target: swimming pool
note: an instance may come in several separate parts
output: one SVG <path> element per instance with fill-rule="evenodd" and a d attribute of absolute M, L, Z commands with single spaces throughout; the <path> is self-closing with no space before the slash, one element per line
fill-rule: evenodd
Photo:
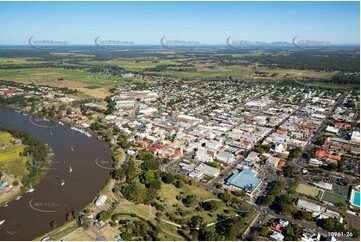
<path fill-rule="evenodd" d="M 360 192 L 356 191 L 354 193 L 353 204 L 356 206 L 360 207 Z"/>

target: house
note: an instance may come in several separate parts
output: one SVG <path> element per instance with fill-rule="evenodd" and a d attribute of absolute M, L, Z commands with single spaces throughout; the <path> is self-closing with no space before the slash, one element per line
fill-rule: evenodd
<path fill-rule="evenodd" d="M 146 148 L 147 147 L 149 143 L 143 140 L 137 140 L 136 143 L 142 148 Z"/>
<path fill-rule="evenodd" d="M 153 153 L 154 154 L 155 154 L 159 151 L 158 150 L 164 149 L 164 146 L 160 144 L 153 144 L 149 146 L 148 146 L 147 150 Z"/>
<path fill-rule="evenodd" d="M 290 223 L 289 222 L 288 220 L 279 219 L 279 224 L 283 225 L 281 226 L 284 227 L 288 227 Z"/>
<path fill-rule="evenodd" d="M 95 203 L 96 206 L 102 206 L 104 205 L 106 200 L 107 200 L 107 196 L 105 195 L 100 195 L 97 199 Z"/>
<path fill-rule="evenodd" d="M 326 153 L 326 151 L 322 149 L 318 149 L 315 153 L 315 156 L 321 158 L 327 157 L 328 158 L 333 160 L 340 161 L 341 159 L 341 157 L 339 156 L 335 156 L 331 154 Z"/>
<path fill-rule="evenodd" d="M 271 238 L 277 241 L 283 241 L 284 239 L 284 237 L 281 233 L 275 232 L 274 231 L 272 235 L 270 235 L 270 239 Z"/>
<path fill-rule="evenodd" d="M 281 224 L 277 223 L 272 223 L 270 226 L 271 229 L 276 232 L 281 233 L 283 228 L 283 226 Z"/>

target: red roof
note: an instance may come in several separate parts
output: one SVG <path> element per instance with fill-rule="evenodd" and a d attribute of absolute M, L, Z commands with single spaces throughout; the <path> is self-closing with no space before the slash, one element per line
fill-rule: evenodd
<path fill-rule="evenodd" d="M 279 233 L 281 233 L 282 229 L 283 228 L 281 224 L 277 223 L 272 223 L 270 226 L 271 229 Z"/>
<path fill-rule="evenodd" d="M 180 155 L 181 153 L 181 151 L 177 150 L 176 151 L 175 149 L 174 154 L 170 155 L 170 158 L 174 158 Z"/>
<path fill-rule="evenodd" d="M 323 149 L 320 149 L 315 152 L 315 156 L 320 157 L 327 157 L 331 159 L 337 160 L 337 161 L 341 160 L 341 157 L 339 156 L 335 156 L 331 154 L 326 153 Z"/>
<path fill-rule="evenodd" d="M 5 92 L 9 94 L 12 93 L 16 93 L 17 91 L 18 90 L 10 89 L 5 91 Z"/>
<path fill-rule="evenodd" d="M 351 128 L 352 127 L 350 123 L 342 122 L 335 122 L 334 125 L 336 127 L 340 127 Z"/>
<path fill-rule="evenodd" d="M 147 149 L 149 149 L 147 150 L 154 153 L 158 151 L 159 149 L 163 149 L 164 147 L 163 145 L 157 144 L 152 144 L 154 145 L 150 145 Z"/>

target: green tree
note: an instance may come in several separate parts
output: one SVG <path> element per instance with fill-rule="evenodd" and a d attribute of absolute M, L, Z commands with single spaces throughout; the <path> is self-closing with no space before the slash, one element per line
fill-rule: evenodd
<path fill-rule="evenodd" d="M 139 182 L 133 182 L 124 186 L 123 186 L 121 191 L 125 198 L 137 204 L 142 203 L 146 197 L 147 195 L 147 189 L 144 185 Z"/>

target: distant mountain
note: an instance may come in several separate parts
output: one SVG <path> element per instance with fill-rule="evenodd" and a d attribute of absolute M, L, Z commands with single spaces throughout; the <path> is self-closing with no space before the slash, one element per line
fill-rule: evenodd
<path fill-rule="evenodd" d="M 292 43 L 285 41 L 278 41 L 269 43 L 271 45 L 292 45 Z"/>

